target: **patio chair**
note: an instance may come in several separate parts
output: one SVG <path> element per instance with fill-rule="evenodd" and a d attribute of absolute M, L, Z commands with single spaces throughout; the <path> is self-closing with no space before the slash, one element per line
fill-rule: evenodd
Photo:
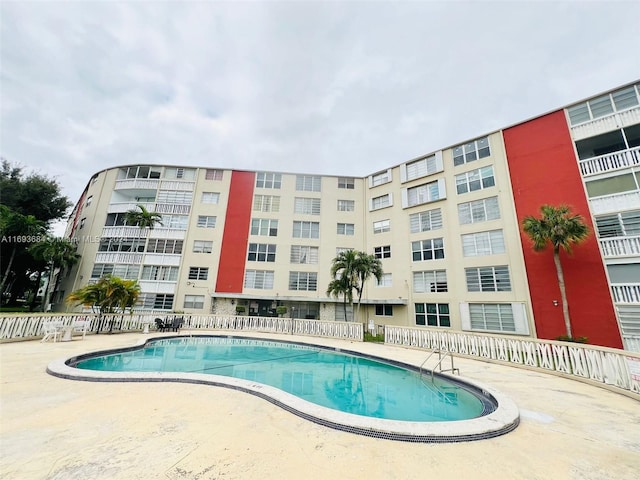
<path fill-rule="evenodd" d="M 58 338 L 62 334 L 61 330 L 62 324 L 61 322 L 57 322 L 47 321 L 48 322 L 43 322 L 42 327 L 43 333 L 44 335 L 41 342 L 45 342 L 52 338 L 55 343 Z"/>
<path fill-rule="evenodd" d="M 170 327 L 172 331 L 176 332 L 180 331 L 179 330 L 182 326 L 184 322 L 184 321 L 183 317 L 177 317 L 177 316 L 173 318 L 173 319 Z"/>
<path fill-rule="evenodd" d="M 166 323 L 160 318 L 155 318 L 156 327 L 157 331 L 163 332 L 167 330 L 170 326 L 170 325 Z"/>

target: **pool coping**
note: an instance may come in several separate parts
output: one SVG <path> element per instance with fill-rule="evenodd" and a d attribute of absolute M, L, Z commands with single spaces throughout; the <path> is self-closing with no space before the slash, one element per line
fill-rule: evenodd
<path fill-rule="evenodd" d="M 399 441 L 423 443 L 450 443 L 472 441 L 496 437 L 513 431 L 519 424 L 520 416 L 516 404 L 497 390 L 466 378 L 438 373 L 443 377 L 468 386 L 495 400 L 497 406 L 493 412 L 474 419 L 442 422 L 415 422 L 381 419 L 342 412 L 315 404 L 271 386 L 243 379 L 209 374 L 170 372 L 116 372 L 83 370 L 72 367 L 68 364 L 84 357 L 107 352 L 122 352 L 139 348 L 151 341 L 182 337 L 173 335 L 143 339 L 128 347 L 96 351 L 53 361 L 46 367 L 46 372 L 56 377 L 73 380 L 101 382 L 167 382 L 200 384 L 228 388 L 254 395 L 311 422 L 342 431 L 373 437 Z M 306 342 L 285 342 L 342 352 L 391 363 L 415 370 L 415 366 L 381 356 L 373 356 L 357 351 Z M 262 338 L 228 335 L 193 335 L 197 337 L 251 338 L 258 340 L 266 340 Z"/>

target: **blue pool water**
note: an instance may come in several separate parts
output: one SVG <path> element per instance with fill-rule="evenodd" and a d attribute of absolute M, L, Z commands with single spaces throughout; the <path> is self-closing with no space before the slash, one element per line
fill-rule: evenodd
<path fill-rule="evenodd" d="M 486 399 L 466 385 L 424 372 L 422 373 L 362 356 L 348 354 L 338 351 L 291 343 L 245 338 L 215 337 L 181 337 L 150 341 L 138 349 L 79 359 L 72 366 L 80 369 L 123 372 L 185 372 L 210 374 L 239 378 L 272 386 L 315 404 L 348 413 L 376 418 L 417 422 L 433 422 L 463 420 L 484 416 L 492 407 Z"/>

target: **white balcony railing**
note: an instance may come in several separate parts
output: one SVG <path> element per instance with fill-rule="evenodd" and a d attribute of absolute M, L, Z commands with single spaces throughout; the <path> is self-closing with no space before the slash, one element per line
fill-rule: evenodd
<path fill-rule="evenodd" d="M 181 259 L 181 255 L 177 254 L 170 254 L 150 253 L 146 253 L 144 263 L 147 265 L 156 265 L 175 266 L 179 266 Z"/>
<path fill-rule="evenodd" d="M 170 294 L 175 293 L 176 286 L 176 282 L 171 282 L 149 281 L 142 280 L 139 282 L 141 289 L 141 291 L 145 293 L 159 293 Z"/>
<path fill-rule="evenodd" d="M 156 204 L 154 208 L 155 208 L 155 212 L 159 213 L 168 214 L 184 214 L 189 215 L 191 208 L 191 206 L 187 204 Z"/>
<path fill-rule="evenodd" d="M 154 211 L 155 207 L 155 203 L 139 202 L 134 203 L 128 202 L 122 202 L 118 203 L 111 203 L 108 207 L 107 213 L 123 213 L 127 212 L 131 210 L 137 210 L 137 206 L 141 205 L 145 208 L 150 211 Z"/>
<path fill-rule="evenodd" d="M 127 189 L 140 189 L 151 190 L 158 189 L 160 181 L 156 179 L 123 179 L 121 180 L 116 180 L 114 190 Z"/>
<path fill-rule="evenodd" d="M 582 124 L 571 127 L 572 136 L 575 141 L 594 136 L 627 126 L 640 122 L 640 107 L 636 107 L 620 112 L 614 113 L 610 115 L 598 118 Z"/>
<path fill-rule="evenodd" d="M 108 226 L 103 228 L 102 237 L 134 238 L 146 238 L 148 235 L 148 229 L 141 229 L 135 226 Z"/>
<path fill-rule="evenodd" d="M 594 215 L 610 213 L 615 213 L 620 211 L 629 210 L 640 208 L 640 191 L 633 191 L 629 192 L 592 198 L 589 201 Z"/>
<path fill-rule="evenodd" d="M 163 180 L 161 186 L 163 190 L 191 191 L 193 191 L 195 187 L 195 181 L 166 180 Z"/>
<path fill-rule="evenodd" d="M 640 147 L 636 147 L 631 149 L 608 154 L 579 161 L 579 166 L 582 176 L 585 177 L 605 172 L 613 171 L 640 165 Z"/>
<path fill-rule="evenodd" d="M 628 284 L 613 284 L 611 285 L 614 301 L 615 303 L 628 304 L 633 304 L 640 303 L 640 283 L 630 283 Z"/>
<path fill-rule="evenodd" d="M 95 263 L 104 263 L 127 264 L 141 264 L 143 255 L 142 253 L 118 252 L 97 252 Z"/>
<path fill-rule="evenodd" d="M 640 255 L 640 236 L 636 236 L 634 237 L 624 237 L 606 238 L 600 239 L 600 243 L 603 254 L 606 257 L 621 257 L 636 256 Z"/>

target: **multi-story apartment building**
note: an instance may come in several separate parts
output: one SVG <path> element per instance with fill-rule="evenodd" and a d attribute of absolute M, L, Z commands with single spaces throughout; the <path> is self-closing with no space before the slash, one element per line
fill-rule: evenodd
<path fill-rule="evenodd" d="M 70 218 L 66 236 L 77 240 L 82 261 L 64 276 L 54 309 L 65 310 L 64 297 L 73 290 L 108 274 L 139 280 L 142 290 L 138 311 L 234 314 L 241 304 L 248 315 L 276 315 L 276 306 L 287 305 L 289 317 L 345 320 L 343 301 L 326 295 L 332 259 L 343 249 L 363 250 L 380 257 L 385 273 L 380 282 L 367 282 L 360 320 L 389 324 L 555 338 L 565 332 L 560 297 L 551 251 L 536 253 L 519 226 L 526 215 L 538 215 L 541 204 L 567 204 L 587 222 L 594 233 L 569 256 L 562 255 L 574 335 L 588 337 L 593 344 L 640 350 L 640 83 L 635 83 L 526 121 L 360 177 L 351 177 L 227 169 L 217 165 L 182 167 L 167 165 L 127 165 L 103 170 L 92 176 Z M 124 214 L 138 205 L 162 214 L 162 225 L 145 230 L 125 225 Z"/>

